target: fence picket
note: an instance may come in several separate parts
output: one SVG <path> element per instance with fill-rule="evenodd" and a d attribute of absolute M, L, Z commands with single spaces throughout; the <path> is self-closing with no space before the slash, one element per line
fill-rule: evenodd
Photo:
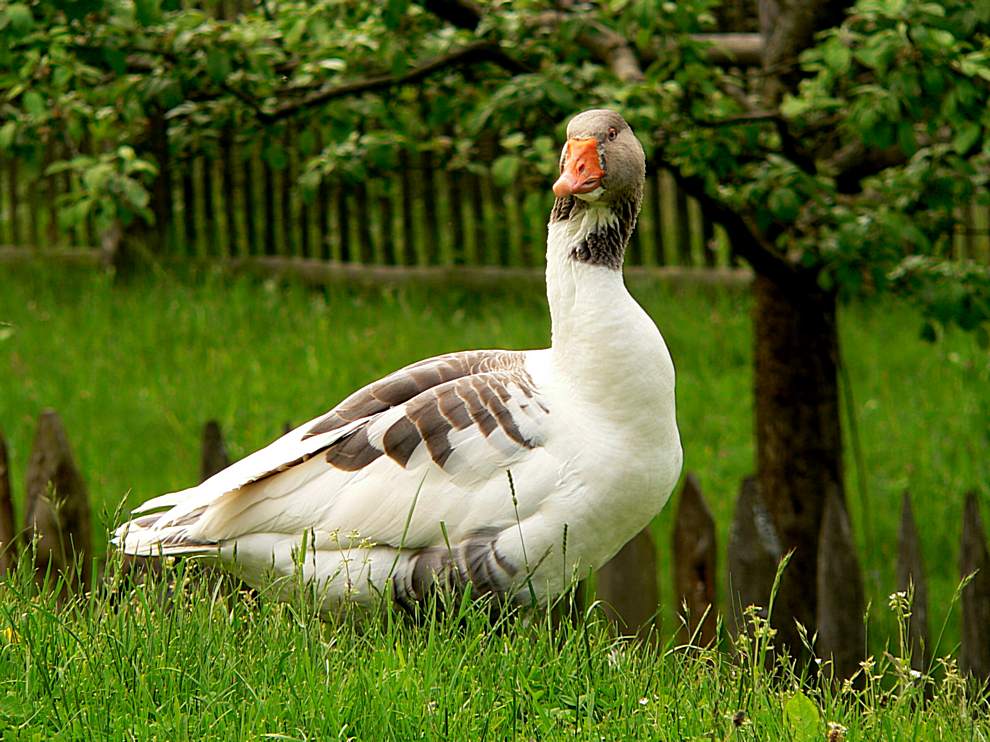
<path fill-rule="evenodd" d="M 604 566 L 597 573 L 597 596 L 604 604 L 607 612 L 621 632 L 646 637 L 652 629 L 659 606 L 659 597 L 656 549 L 650 530 L 646 527 L 629 542 Z"/>
<path fill-rule="evenodd" d="M 423 244 L 423 262 L 428 265 L 435 265 L 440 263 L 442 240 L 441 235 L 442 231 L 438 216 L 438 194 L 434 179 L 435 171 L 435 161 L 432 153 L 428 150 L 422 153 L 417 167 L 417 180 L 421 185 L 421 193 L 423 197 L 424 228 L 422 232 L 426 237 Z"/>
<path fill-rule="evenodd" d="M 908 647 L 911 653 L 911 667 L 922 672 L 928 668 L 931 647 L 928 623 L 928 589 L 920 545 L 920 540 L 909 494 L 905 492 L 902 498 L 902 506 L 898 540 L 897 578 L 896 578 L 897 590 L 911 594 L 910 617 L 908 621 Z"/>
<path fill-rule="evenodd" d="M 745 610 L 750 606 L 759 606 L 765 615 L 778 563 L 783 555 L 779 537 L 776 532 L 770 515 L 763 501 L 756 478 L 751 476 L 743 480 L 735 508 L 727 545 L 727 564 L 729 613 L 732 619 L 729 624 L 734 633 L 745 631 Z"/>
<path fill-rule="evenodd" d="M 959 660 L 960 670 L 982 682 L 990 678 L 990 643 L 986 640 L 990 629 L 990 553 L 987 548 L 986 537 L 976 492 L 968 492 L 965 498 L 960 549 L 960 575 L 963 579 L 972 576 L 971 582 L 962 590 L 961 599 L 962 627 Z"/>
<path fill-rule="evenodd" d="M 221 160 L 221 188 L 227 245 L 227 256 L 233 256 L 243 254 L 242 245 L 237 217 L 237 187 L 234 176 L 235 146 L 232 131 L 228 128 L 222 132 L 220 144 Z"/>
<path fill-rule="evenodd" d="M 835 488 L 827 494 L 819 539 L 817 563 L 817 655 L 825 661 L 832 659 L 834 676 L 838 679 L 850 678 L 858 670 L 865 655 L 866 643 L 866 630 L 864 622 L 865 594 L 861 572 L 847 512 L 843 500 Z"/>
<path fill-rule="evenodd" d="M 7 189 L 8 193 L 9 235 L 12 244 L 21 244 L 20 217 L 20 209 L 18 191 L 20 179 L 19 176 L 19 163 L 17 158 L 10 158 L 7 162 L 7 168 L 8 184 Z"/>
<path fill-rule="evenodd" d="M 15 566 L 17 545 L 15 541 L 16 531 L 15 527 L 9 461 L 7 443 L 1 431 L 0 433 L 0 578 Z"/>
<path fill-rule="evenodd" d="M 702 494 L 697 478 L 693 473 L 688 473 L 681 491 L 676 512 L 673 536 L 674 591 L 677 611 L 686 608 L 685 623 L 680 629 L 681 639 L 684 644 L 693 638 L 697 646 L 706 646 L 715 641 L 716 616 L 715 593 L 716 556 L 716 534 L 714 520 Z"/>
<path fill-rule="evenodd" d="M 76 563 L 80 565 L 80 587 L 85 588 L 89 583 L 91 546 L 90 511 L 85 483 L 75 464 L 64 427 L 57 413 L 47 409 L 40 416 L 26 475 L 25 532 L 36 534 L 35 567 L 39 580 L 47 578 L 53 582 L 60 574 L 64 577 L 66 585 L 76 585 Z"/>
<path fill-rule="evenodd" d="M 228 466 L 230 462 L 219 424 L 216 420 L 210 419 L 204 426 L 202 437 L 201 456 L 200 481 L 204 481 Z"/>
<path fill-rule="evenodd" d="M 271 256 L 279 254 L 278 243 L 276 237 L 276 198 L 275 175 L 269 158 L 263 150 L 260 157 L 261 163 L 263 203 L 264 213 L 262 254 Z"/>

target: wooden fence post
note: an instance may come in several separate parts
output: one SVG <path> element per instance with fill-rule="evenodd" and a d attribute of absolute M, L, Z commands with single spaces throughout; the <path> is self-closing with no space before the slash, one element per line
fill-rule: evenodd
<path fill-rule="evenodd" d="M 746 630 L 744 611 L 748 606 L 759 606 L 766 611 L 777 566 L 783 554 L 779 537 L 760 494 L 756 477 L 750 476 L 742 481 L 727 544 L 728 590 L 729 611 L 733 619 L 728 625 L 735 635 Z"/>
<path fill-rule="evenodd" d="M 865 606 L 864 587 L 849 520 L 844 503 L 837 490 L 831 489 L 826 497 L 817 553 L 817 580 L 818 600 L 816 621 L 818 634 L 817 655 L 825 661 L 832 660 L 834 676 L 838 679 L 851 677 L 859 668 L 859 663 L 866 655 L 864 614 Z"/>
<path fill-rule="evenodd" d="M 911 667 L 922 672 L 927 668 L 931 649 L 928 621 L 928 591 L 918 531 L 912 508 L 909 494 L 905 492 L 902 499 L 902 507 L 898 541 L 897 582 L 897 590 L 912 595 L 908 628 L 908 644 L 911 654 Z"/>
<path fill-rule="evenodd" d="M 987 549 L 985 533 L 976 492 L 970 491 L 965 498 L 961 540 L 960 569 L 961 577 L 965 578 L 975 572 L 972 579 L 962 592 L 961 599 L 962 627 L 959 660 L 960 670 L 982 681 L 990 678 L 990 643 L 987 638 L 990 627 L 990 554 Z"/>
<path fill-rule="evenodd" d="M 41 414 L 26 477 L 25 532 L 35 535 L 35 568 L 39 581 L 48 576 L 52 580 L 61 572 L 68 584 L 74 584 L 76 577 L 76 561 L 80 566 L 81 588 L 89 585 L 91 543 L 90 512 L 85 483 L 74 462 L 66 433 L 58 414 L 51 410 L 46 410 Z"/>
<path fill-rule="evenodd" d="M 626 544 L 597 574 L 597 598 L 606 605 L 607 613 L 623 634 L 637 634 L 641 637 L 648 636 L 652 628 L 659 604 L 656 549 L 648 526 Z"/>
<path fill-rule="evenodd" d="M 677 607 L 686 606 L 686 623 L 680 630 L 682 644 L 695 637 L 695 643 L 700 646 L 710 645 L 715 639 L 716 617 L 715 603 L 716 545 L 715 524 L 701 491 L 696 476 L 688 472 L 682 489 L 676 513 L 673 536 L 674 594 L 677 599 Z"/>
<path fill-rule="evenodd" d="M 209 420 L 204 427 L 202 440 L 201 469 L 200 481 L 204 481 L 229 466 L 229 457 L 225 447 L 221 430 L 216 420 Z"/>
<path fill-rule="evenodd" d="M 7 445 L 2 432 L 0 432 L 0 577 L 12 570 L 16 562 L 16 549 L 14 520 Z"/>

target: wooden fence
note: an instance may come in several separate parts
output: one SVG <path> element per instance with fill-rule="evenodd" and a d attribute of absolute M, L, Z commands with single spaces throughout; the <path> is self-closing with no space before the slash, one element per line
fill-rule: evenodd
<path fill-rule="evenodd" d="M 367 265 L 532 267 L 544 264 L 545 228 L 553 198 L 548 184 L 526 177 L 508 186 L 497 185 L 488 162 L 469 170 L 448 170 L 430 153 L 403 156 L 392 173 L 353 182 L 330 180 L 308 194 L 297 184 L 307 155 L 300 148 L 299 130 L 287 128 L 277 143 L 282 156 L 272 157 L 270 143 L 241 141 L 225 135 L 209 152 L 174 156 L 162 173 L 161 196 L 152 200 L 156 218 L 156 241 L 169 257 L 232 258 L 252 256 L 281 256 Z M 59 205 L 73 186 L 69 173 L 43 175 L 47 165 L 65 153 L 50 146 L 36 162 L 12 158 L 0 159 L 0 244 L 44 250 L 94 247 L 101 242 L 91 219 L 67 229 L 59 221 Z M 727 239 L 704 219 L 696 203 L 677 188 L 668 172 L 652 170 L 648 176 L 643 212 L 626 261 L 633 266 L 725 267 L 733 264 Z"/>
<path fill-rule="evenodd" d="M 544 263 L 545 227 L 552 202 L 549 184 L 529 176 L 509 186 L 498 186 L 488 163 L 481 163 L 473 170 L 449 170 L 430 153 L 404 156 L 390 173 L 352 182 L 326 180 L 312 193 L 304 193 L 298 182 L 306 158 L 320 140 L 319 131 L 303 138 L 301 130 L 289 126 L 266 142 L 244 141 L 226 134 L 205 152 L 186 155 L 172 151 L 152 201 L 156 219 L 154 240 L 163 256 L 225 259 L 259 256 L 306 258 L 352 265 L 536 267 Z M 34 159 L 0 158 L 0 245 L 29 247 L 40 252 L 62 248 L 94 248 L 101 242 L 91 219 L 67 228 L 60 223 L 59 205 L 74 185 L 69 173 L 43 174 L 48 164 L 67 155 L 58 145 L 38 150 Z M 627 266 L 729 267 L 736 264 L 727 235 L 704 218 L 697 204 L 679 189 L 668 172 L 650 167 L 640 221 L 627 256 Z M 972 206 L 962 209 L 955 241 L 956 256 L 990 262 L 990 208 Z"/>
<path fill-rule="evenodd" d="M 23 529 L 16 530 L 6 445 L 0 434 L 0 579 L 22 559 L 32 554 L 38 583 L 59 584 L 62 590 L 87 590 L 95 569 L 91 544 L 91 517 L 85 481 L 74 462 L 68 437 L 56 412 L 42 412 L 27 469 Z M 718 607 L 716 603 L 717 549 L 715 524 L 695 476 L 688 473 L 677 500 L 671 547 L 672 559 L 661 559 L 649 528 L 634 538 L 596 575 L 597 593 L 622 633 L 650 635 L 659 609 L 658 564 L 673 563 L 673 598 L 682 613 L 681 641 L 703 647 L 715 641 Z M 835 677 L 849 677 L 858 670 L 866 645 L 864 586 L 845 507 L 839 496 L 832 495 L 827 502 L 820 532 L 816 656 L 831 664 Z M 731 633 L 749 630 L 746 606 L 767 606 L 778 563 L 783 555 L 767 509 L 752 477 L 742 483 L 729 536 L 726 571 L 728 605 L 720 610 Z M 961 613 L 960 669 L 982 681 L 990 680 L 990 554 L 975 492 L 965 497 L 959 555 Z M 911 649 L 911 667 L 922 672 L 931 669 L 934 649 L 929 630 L 927 581 L 909 494 L 903 500 L 894 591 L 914 598 L 901 606 L 901 616 L 908 619 L 906 640 Z M 201 481 L 230 464 L 219 425 L 209 420 L 202 431 Z M 140 560 L 141 565 L 160 574 L 158 560 Z"/>

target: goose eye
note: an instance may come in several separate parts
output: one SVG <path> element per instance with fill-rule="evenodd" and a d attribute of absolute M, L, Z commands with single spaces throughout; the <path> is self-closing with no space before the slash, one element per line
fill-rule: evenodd
<path fill-rule="evenodd" d="M 614 127 L 610 127 L 607 133 L 607 137 L 609 141 L 613 141 L 617 135 L 617 131 Z"/>

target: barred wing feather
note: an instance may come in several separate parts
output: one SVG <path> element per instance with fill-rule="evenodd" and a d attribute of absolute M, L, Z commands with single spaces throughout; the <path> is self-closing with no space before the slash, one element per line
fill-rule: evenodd
<path fill-rule="evenodd" d="M 503 527 L 534 512 L 553 484 L 555 468 L 543 448 L 543 423 L 549 411 L 527 370 L 527 352 L 474 351 L 438 357 L 409 366 L 351 395 L 328 414 L 307 423 L 194 488 L 152 500 L 134 512 L 138 517 L 120 527 L 115 536 L 126 552 L 144 554 L 206 552 L 255 533 L 297 535 L 307 531 L 342 548 L 359 541 L 416 548 L 442 543 L 441 521 L 451 539 L 465 538 L 483 529 Z M 513 504 L 505 472 L 510 467 L 516 471 L 521 490 Z"/>

